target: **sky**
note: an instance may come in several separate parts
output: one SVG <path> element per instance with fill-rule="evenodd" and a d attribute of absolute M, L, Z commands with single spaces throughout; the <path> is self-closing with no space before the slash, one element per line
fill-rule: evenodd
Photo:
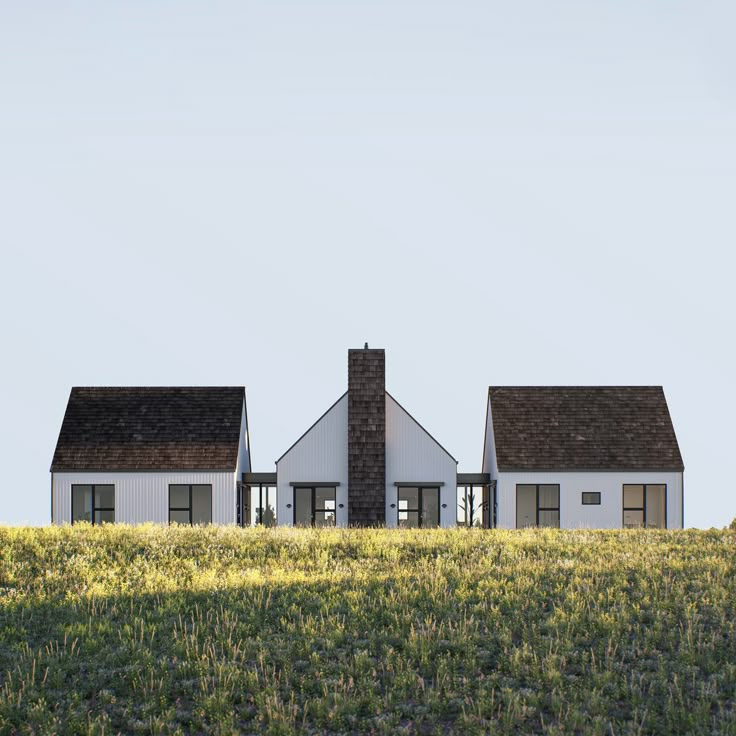
<path fill-rule="evenodd" d="M 722 527 L 736 517 L 736 499 L 728 469 L 736 441 L 734 247 L 736 240 L 736 7 L 733 2 L 672 1 L 448 0 L 232 1 L 0 2 L 0 468 L 0 523 L 49 524 L 51 459 L 72 385 L 246 385 L 254 470 L 273 471 L 275 461 L 347 388 L 347 349 L 365 344 L 387 349 L 387 389 L 471 472 L 480 470 L 488 385 L 663 385 L 685 462 L 685 526 Z"/>

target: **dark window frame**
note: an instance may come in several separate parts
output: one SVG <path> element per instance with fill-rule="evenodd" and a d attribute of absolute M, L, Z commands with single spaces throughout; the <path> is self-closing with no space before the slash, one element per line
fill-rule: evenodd
<path fill-rule="evenodd" d="M 293 486 L 293 496 L 292 525 L 296 527 L 296 500 L 297 490 L 303 490 L 307 489 L 311 491 L 310 509 L 311 511 L 311 520 L 310 527 L 316 527 L 316 515 L 321 514 L 325 515 L 331 513 L 334 515 L 334 523 L 330 526 L 337 527 L 337 486 L 328 484 L 322 485 L 307 485 L 297 484 Z M 333 501 L 335 505 L 335 509 L 316 509 L 316 488 L 332 489 L 334 497 Z M 324 524 L 323 526 L 329 526 Z"/>
<path fill-rule="evenodd" d="M 90 524 L 95 525 L 95 514 L 99 511 L 112 511 L 115 516 L 115 483 L 100 483 L 96 484 L 86 483 L 79 483 L 77 484 L 72 484 L 70 497 L 71 503 L 70 510 L 71 524 L 76 523 L 73 517 L 74 501 L 74 488 L 87 487 L 91 488 L 92 504 Z M 95 504 L 95 488 L 111 486 L 113 490 L 113 507 L 97 507 Z M 115 523 L 114 519 L 113 522 L 99 522 L 102 523 Z M 77 520 L 78 522 L 84 520 Z"/>
<path fill-rule="evenodd" d="M 208 523 L 212 525 L 213 511 L 213 502 L 212 483 L 168 483 L 168 506 L 169 510 L 168 514 L 169 518 L 169 525 L 172 523 L 171 518 L 171 511 L 187 511 L 189 515 L 189 525 L 193 527 L 192 514 L 192 492 L 193 486 L 206 486 L 210 488 L 210 518 Z M 172 486 L 188 486 L 189 507 L 171 507 L 171 490 Z"/>
<path fill-rule="evenodd" d="M 412 486 L 408 485 L 402 485 L 397 487 L 397 525 L 400 529 L 399 513 L 417 513 L 418 517 L 418 525 L 416 528 L 424 528 L 423 519 L 423 490 L 437 490 L 437 511 L 436 526 L 427 528 L 440 528 L 440 515 L 441 501 L 440 494 L 441 486 L 437 485 Z M 400 493 L 402 488 L 418 488 L 418 493 L 417 495 L 419 508 L 409 508 L 401 509 L 399 506 L 401 500 Z"/>
<path fill-rule="evenodd" d="M 545 528 L 561 528 L 561 485 L 558 483 L 543 483 L 539 484 L 529 483 L 516 483 L 516 527 L 518 530 L 518 490 L 520 486 L 534 486 L 536 493 L 536 519 L 535 528 L 540 528 L 539 520 L 540 512 L 547 511 L 556 511 L 558 515 L 558 523 L 556 527 L 542 527 Z M 556 486 L 557 489 L 558 503 L 557 507 L 540 507 L 540 486 Z"/>
<path fill-rule="evenodd" d="M 256 519 L 253 526 L 265 525 L 263 520 L 264 510 L 264 498 L 267 506 L 272 489 L 275 496 L 277 496 L 277 483 L 238 483 L 238 493 L 236 501 L 237 510 L 237 525 L 241 527 L 251 527 L 251 508 L 252 492 L 255 488 L 258 492 L 258 505 L 256 508 Z M 278 502 L 276 497 L 275 502 L 273 524 L 265 526 L 276 526 L 278 517 Z"/>
<path fill-rule="evenodd" d="M 582 505 L 601 505 L 601 492 L 583 491 L 581 497 L 581 501 Z M 586 497 L 594 497 L 598 500 L 586 500 Z"/>
<path fill-rule="evenodd" d="M 668 483 L 624 483 L 622 486 L 622 528 L 629 528 L 624 525 L 625 519 L 625 515 L 627 511 L 631 512 L 640 511 L 643 513 L 642 529 L 650 528 L 647 524 L 647 491 L 650 486 L 653 487 L 655 486 L 664 488 L 664 527 L 650 527 L 653 528 L 659 528 L 668 529 Z M 625 496 L 625 490 L 627 486 L 641 486 L 643 489 L 643 507 L 627 507 L 623 505 Z"/>

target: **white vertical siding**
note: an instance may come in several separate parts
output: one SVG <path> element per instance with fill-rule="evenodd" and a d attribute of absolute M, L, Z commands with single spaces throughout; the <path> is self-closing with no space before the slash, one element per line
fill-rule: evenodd
<path fill-rule="evenodd" d="M 340 482 L 336 494 L 336 521 L 338 526 L 346 526 L 348 522 L 348 398 L 346 393 L 287 451 L 277 463 L 278 524 L 291 526 L 293 522 L 293 489 L 291 483 L 299 483 Z"/>
<path fill-rule="evenodd" d="M 498 473 L 493 424 L 491 412 L 490 395 L 487 400 L 487 408 L 484 447 L 482 466 L 482 472 L 491 474 L 491 480 L 496 478 Z"/>
<path fill-rule="evenodd" d="M 71 522 L 71 484 L 113 484 L 115 488 L 115 522 L 120 523 L 138 524 L 148 522 L 168 524 L 169 484 L 212 484 L 212 523 L 217 524 L 235 524 L 235 474 L 231 472 L 183 472 L 175 473 L 169 472 L 138 472 L 84 473 L 54 472 L 52 489 L 54 516 L 52 522 L 58 524 Z"/>
<path fill-rule="evenodd" d="M 386 393 L 386 526 L 396 528 L 398 520 L 396 482 L 409 483 L 417 482 L 436 483 L 445 483 L 440 489 L 440 525 L 444 527 L 456 526 L 457 490 L 457 463 L 390 395 Z"/>
<path fill-rule="evenodd" d="M 560 528 L 621 528 L 623 524 L 623 484 L 667 484 L 667 528 L 681 528 L 683 524 L 682 493 L 683 473 L 677 472 L 550 472 L 502 472 L 498 473 L 497 498 L 498 527 L 503 528 L 516 528 L 516 484 L 528 484 L 552 483 L 560 485 Z M 586 491 L 601 492 L 601 505 L 582 505 L 582 494 Z"/>
<path fill-rule="evenodd" d="M 243 472 L 251 472 L 251 464 L 249 438 L 247 423 L 247 416 L 246 405 L 244 401 L 241 416 L 240 436 L 238 458 L 236 468 L 236 479 L 240 480 Z"/>

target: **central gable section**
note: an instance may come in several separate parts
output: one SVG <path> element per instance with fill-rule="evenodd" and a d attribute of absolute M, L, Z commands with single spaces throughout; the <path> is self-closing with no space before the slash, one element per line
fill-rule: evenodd
<path fill-rule="evenodd" d="M 323 488 L 334 488 L 335 522 L 338 526 L 346 526 L 347 520 L 348 456 L 348 396 L 346 392 L 276 461 L 277 471 L 277 496 L 279 524 L 289 525 L 305 523 L 299 514 L 297 495 L 304 496 L 304 489 Z"/>
<path fill-rule="evenodd" d="M 417 480 L 417 474 L 429 477 L 444 473 L 449 468 L 455 473 L 457 461 L 415 418 L 386 391 L 386 453 L 387 481 L 407 480 L 404 478 L 394 478 L 397 474 L 404 476 L 414 475 Z"/>
<path fill-rule="evenodd" d="M 456 520 L 457 464 L 455 458 L 410 414 L 386 391 L 386 525 L 394 528 L 398 522 L 399 499 L 398 488 L 402 486 L 439 488 L 439 525 L 445 527 L 455 526 Z"/>
<path fill-rule="evenodd" d="M 347 485 L 347 470 L 348 402 L 346 393 L 321 416 L 276 462 L 278 473 L 289 476 L 292 481 L 319 480 L 342 480 Z"/>

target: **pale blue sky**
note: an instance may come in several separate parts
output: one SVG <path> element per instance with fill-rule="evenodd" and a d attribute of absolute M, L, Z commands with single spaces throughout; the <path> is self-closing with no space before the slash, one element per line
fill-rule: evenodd
<path fill-rule="evenodd" d="M 20 2 L 0 0 L 0 247 L 3 251 L 0 302 L 0 449 L 4 476 L 0 522 L 49 522 L 49 465 L 71 385 L 246 384 L 255 470 L 265 470 L 346 388 L 347 348 L 369 344 L 387 349 L 387 389 L 470 471 L 480 470 L 486 392 L 489 384 L 663 384 L 685 460 L 686 526 L 723 526 L 736 515 L 731 466 L 736 437 L 734 250 L 736 231 L 736 6 L 733 2 L 402 1 L 264 2 Z"/>

